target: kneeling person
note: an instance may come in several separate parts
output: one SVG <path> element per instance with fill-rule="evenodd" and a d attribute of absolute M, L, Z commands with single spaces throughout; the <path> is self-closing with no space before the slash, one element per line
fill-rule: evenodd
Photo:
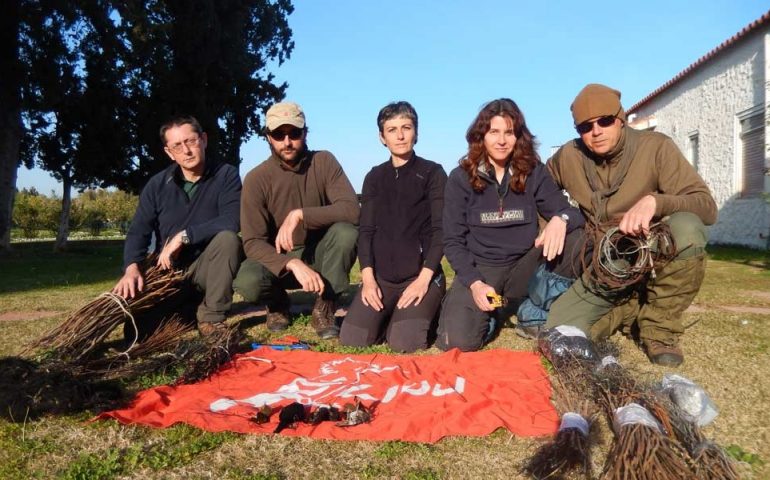
<path fill-rule="evenodd" d="M 440 165 L 417 156 L 413 148 L 417 140 L 418 115 L 410 104 L 402 101 L 390 104 L 381 109 L 377 119 L 380 141 L 391 151 L 389 160 L 371 170 L 364 179 L 358 249 L 363 285 L 354 299 L 342 326 L 340 340 L 343 345 L 368 346 L 384 337 L 393 350 L 404 352 L 427 348 L 430 330 L 446 288 L 440 262 L 443 255 L 442 236 L 442 213 L 446 174 Z"/>
<path fill-rule="evenodd" d="M 241 261 L 241 245 L 238 237 L 241 182 L 237 169 L 231 165 L 206 160 L 207 135 L 194 117 L 177 117 L 164 124 L 159 131 L 164 150 L 174 164 L 152 177 L 141 193 L 139 204 L 126 237 L 124 249 L 124 263 L 125 273 L 112 291 L 125 298 L 132 298 L 144 289 L 144 278 L 140 266 L 147 253 L 154 233 L 156 247 L 161 248 L 157 262 L 163 269 L 186 268 L 186 279 L 205 295 L 197 310 L 198 327 L 202 334 L 208 335 L 221 326 L 232 303 L 232 283 Z"/>
<path fill-rule="evenodd" d="M 474 351 L 482 347 L 509 315 L 506 309 L 491 304 L 490 297 L 502 296 L 509 300 L 512 306 L 526 298 L 530 279 L 542 264 L 545 271 L 568 280 L 573 278 L 584 220 L 579 211 L 572 207 L 548 174 L 537 153 L 535 138 L 529 130 L 522 112 L 512 99 L 502 98 L 487 103 L 478 114 L 467 131 L 468 152 L 450 174 L 446 184 L 443 216 L 444 248 L 448 260 L 457 275 L 444 301 L 439 321 L 436 346 L 444 351 L 454 347 L 464 351 Z M 531 338 L 539 332 L 540 325 L 518 325 L 517 334 Z M 539 231 L 538 215 L 548 221 L 543 230 Z"/>
<path fill-rule="evenodd" d="M 652 363 L 669 366 L 681 365 L 684 357 L 678 341 L 684 330 L 680 317 L 697 294 L 704 277 L 707 236 L 705 225 L 713 224 L 717 217 L 717 207 L 708 187 L 671 139 L 661 133 L 635 130 L 627 126 L 619 92 L 603 85 L 589 83 L 576 97 L 570 108 L 579 137 L 563 145 L 548 162 L 548 168 L 558 185 L 566 190 L 592 222 L 600 225 L 614 218 L 620 218 L 619 229 L 624 235 L 646 237 L 652 223 L 659 221 L 668 222 L 677 248 L 676 257 L 652 277 L 622 291 L 611 291 L 594 284 L 587 273 L 553 304 L 547 327 L 565 324 L 577 326 L 595 337 L 607 336 L 620 326 L 638 326 L 640 338 Z"/>
<path fill-rule="evenodd" d="M 334 317 L 336 299 L 349 286 L 349 272 L 355 260 L 359 204 L 353 188 L 338 162 L 330 152 L 309 150 L 306 143 L 307 129 L 304 113 L 298 104 L 286 102 L 273 105 L 266 114 L 266 136 L 272 153 L 270 157 L 245 176 L 241 207 L 242 237 L 247 258 L 243 263 L 234 284 L 237 291 L 250 303 L 265 302 L 268 308 L 267 327 L 273 331 L 283 330 L 289 326 L 289 298 L 286 290 L 297 288 L 318 294 L 312 313 L 312 325 L 321 338 L 334 338 L 340 333 Z"/>

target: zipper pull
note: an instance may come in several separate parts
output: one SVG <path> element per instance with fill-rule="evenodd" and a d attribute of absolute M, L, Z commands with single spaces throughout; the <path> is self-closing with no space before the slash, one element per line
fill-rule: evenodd
<path fill-rule="evenodd" d="M 501 198 L 499 198 L 499 209 L 498 214 L 499 212 L 499 218 L 502 218 L 503 216 L 503 199 Z"/>

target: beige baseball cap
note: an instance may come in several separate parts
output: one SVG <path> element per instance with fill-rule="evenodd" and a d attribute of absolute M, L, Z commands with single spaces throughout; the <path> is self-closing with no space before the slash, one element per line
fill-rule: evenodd
<path fill-rule="evenodd" d="M 273 105 L 266 113 L 266 125 L 269 131 L 273 131 L 283 125 L 291 125 L 301 129 L 305 127 L 305 115 L 301 108 L 298 104 L 291 102 L 282 102 Z"/>

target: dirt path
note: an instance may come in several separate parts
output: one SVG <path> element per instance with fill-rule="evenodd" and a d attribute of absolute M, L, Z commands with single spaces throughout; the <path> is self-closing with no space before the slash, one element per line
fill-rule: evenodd
<path fill-rule="evenodd" d="M 53 311 L 47 311 L 43 310 L 41 311 L 15 311 L 0 313 L 0 322 L 9 321 L 30 320 L 34 320 L 42 318 L 45 318 L 61 314 L 63 312 Z"/>

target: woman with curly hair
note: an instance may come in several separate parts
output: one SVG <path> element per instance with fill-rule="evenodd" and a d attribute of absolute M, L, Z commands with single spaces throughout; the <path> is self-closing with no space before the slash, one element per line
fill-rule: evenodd
<path fill-rule="evenodd" d="M 584 220 L 579 210 L 570 206 L 567 199 L 548 174 L 537 153 L 535 139 L 527 127 L 523 114 L 514 101 L 503 98 L 487 103 L 478 114 L 467 131 L 468 152 L 449 176 L 446 187 L 443 220 L 445 254 L 456 274 L 454 281 L 444 300 L 438 328 L 437 347 L 444 350 L 456 347 L 464 351 L 478 350 L 490 339 L 496 328 L 527 295 L 528 282 L 540 264 L 546 263 L 546 269 L 563 277 L 575 278 L 577 262 L 572 261 L 580 249 L 578 245 Z M 538 332 L 539 326 L 530 325 L 526 327 L 518 326 L 517 333 L 530 338 Z M 497 308 L 492 299 L 499 295 L 507 299 L 507 308 Z M 539 231 L 538 215 L 548 223 Z"/>

